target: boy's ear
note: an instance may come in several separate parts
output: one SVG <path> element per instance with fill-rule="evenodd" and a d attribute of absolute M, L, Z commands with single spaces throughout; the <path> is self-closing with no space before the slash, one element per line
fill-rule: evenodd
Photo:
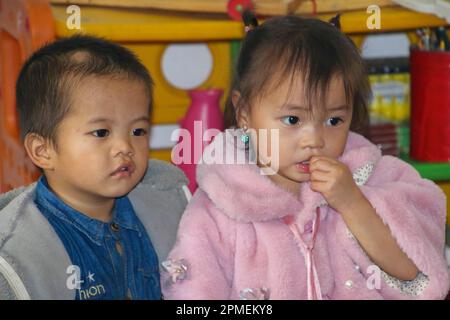
<path fill-rule="evenodd" d="M 235 90 L 232 91 L 232 95 L 231 97 L 233 105 L 235 109 L 236 119 L 237 125 L 242 128 L 244 125 L 248 127 L 249 127 L 249 118 L 247 110 L 246 110 L 240 106 L 239 102 L 240 102 L 241 95 L 239 91 Z"/>
<path fill-rule="evenodd" d="M 53 147 L 51 142 L 39 135 L 34 133 L 30 133 L 25 136 L 24 142 L 24 146 L 28 155 L 34 164 L 44 170 L 53 170 L 53 154 L 54 156 Z"/>

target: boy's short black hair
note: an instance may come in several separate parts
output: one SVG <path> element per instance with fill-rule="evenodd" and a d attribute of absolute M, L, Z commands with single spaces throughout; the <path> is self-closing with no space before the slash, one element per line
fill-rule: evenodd
<path fill-rule="evenodd" d="M 148 90 L 150 101 L 149 114 L 152 108 L 153 81 L 145 66 L 140 62 L 136 55 L 129 50 L 119 45 L 97 37 L 85 35 L 73 35 L 75 36 L 60 39 L 44 46 L 34 53 L 25 63 L 19 75 L 16 86 L 16 100 L 19 117 L 20 133 L 22 140 L 28 133 L 35 133 L 50 141 L 56 146 L 56 134 L 58 126 L 70 109 L 72 92 L 83 79 L 89 76 L 105 76 L 124 77 L 141 81 Z"/>

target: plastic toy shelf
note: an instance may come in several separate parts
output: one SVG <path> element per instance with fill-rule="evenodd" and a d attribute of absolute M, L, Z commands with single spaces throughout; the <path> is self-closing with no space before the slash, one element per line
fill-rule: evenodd
<path fill-rule="evenodd" d="M 342 30 L 346 33 L 359 33 L 382 32 L 398 31 L 403 30 L 414 29 L 422 27 L 430 27 L 443 26 L 447 25 L 447 21 L 431 14 L 426 14 L 413 11 L 399 7 L 387 7 L 380 10 L 381 28 L 378 30 L 370 30 L 367 26 L 367 19 L 372 15 L 364 10 L 342 12 L 341 19 L 341 24 Z M 319 19 L 328 20 L 335 15 L 332 14 L 328 14 L 324 15 L 319 15 Z"/>
<path fill-rule="evenodd" d="M 428 163 L 415 161 L 408 158 L 404 158 L 404 160 L 411 164 L 420 174 L 424 178 L 429 179 L 435 181 L 450 181 L 450 163 Z"/>
<path fill-rule="evenodd" d="M 117 41 L 138 40 L 169 41 L 185 41 L 190 39 L 205 40 L 241 39 L 244 34 L 241 22 L 231 21 L 225 16 L 220 15 L 166 12 L 143 9 L 131 9 L 82 6 L 82 31 L 88 33 L 104 36 Z M 371 15 L 364 10 L 342 12 L 341 21 L 342 31 L 352 34 L 359 33 L 386 32 L 413 29 L 427 26 L 431 27 L 448 25 L 446 21 L 434 15 L 421 13 L 398 7 L 381 7 L 381 28 L 377 30 L 367 29 L 367 19 Z M 66 6 L 52 5 L 52 10 L 58 37 L 67 36 L 75 32 L 66 28 L 66 21 L 67 17 Z M 324 20 L 329 20 L 335 14 L 319 14 L 318 17 Z"/>
<path fill-rule="evenodd" d="M 319 0 L 251 0 L 252 3 L 257 14 L 266 15 L 282 15 L 292 13 L 305 14 L 314 12 L 329 12 L 335 10 L 353 10 L 366 8 L 370 5 L 387 6 L 397 5 L 391 0 Z M 189 12 L 221 13 L 225 14 L 230 11 L 229 0 L 125 0 L 51 0 L 51 3 L 58 4 L 64 4 L 73 3 L 79 5 L 108 6 L 128 8 L 131 7 L 138 8 L 142 8 Z M 236 7 L 248 5 L 250 0 L 234 0 Z"/>
<path fill-rule="evenodd" d="M 241 23 L 224 18 L 215 18 L 210 15 L 198 14 L 156 12 L 151 10 L 121 9 L 116 8 L 96 7 L 83 6 L 81 9 L 81 20 L 82 32 L 96 35 L 106 37 L 111 40 L 132 42 L 143 41 L 161 41 L 165 42 L 176 41 L 200 41 L 241 39 L 244 35 L 244 31 Z M 57 37 L 69 36 L 79 30 L 69 30 L 66 26 L 66 21 L 68 16 L 66 12 L 66 6 L 52 5 L 52 12 L 55 22 Z"/>

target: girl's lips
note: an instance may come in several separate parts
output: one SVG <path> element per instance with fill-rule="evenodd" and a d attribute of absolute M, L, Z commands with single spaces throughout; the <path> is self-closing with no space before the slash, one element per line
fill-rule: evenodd
<path fill-rule="evenodd" d="M 309 163 L 307 164 L 303 163 L 299 163 L 298 162 L 297 167 L 302 173 L 310 173 L 309 167 Z"/>

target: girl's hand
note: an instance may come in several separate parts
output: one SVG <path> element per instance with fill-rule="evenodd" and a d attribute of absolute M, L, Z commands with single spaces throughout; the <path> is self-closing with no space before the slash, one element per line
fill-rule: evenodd
<path fill-rule="evenodd" d="M 352 174 L 346 165 L 334 159 L 320 156 L 310 158 L 311 189 L 322 194 L 330 206 L 338 212 L 339 212 L 346 225 L 373 263 L 389 274 L 401 280 L 412 280 L 417 276 L 419 269 L 415 264 L 402 250 L 397 243 L 389 228 L 382 220 L 373 207 L 353 180 Z"/>
<path fill-rule="evenodd" d="M 311 188 L 313 191 L 320 192 L 331 207 L 340 213 L 351 212 L 351 208 L 361 200 L 364 199 L 364 196 L 354 181 L 352 174 L 348 167 L 340 161 L 330 158 L 322 156 L 313 156 L 310 161 Z"/>

